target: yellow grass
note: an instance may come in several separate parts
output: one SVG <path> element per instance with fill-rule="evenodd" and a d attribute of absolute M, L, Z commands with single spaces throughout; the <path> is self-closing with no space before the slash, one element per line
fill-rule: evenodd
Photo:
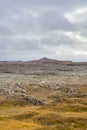
<path fill-rule="evenodd" d="M 76 102 L 72 104 L 73 103 L 69 103 L 71 102 L 69 101 L 73 99 L 69 99 L 64 98 L 66 99 L 61 99 L 61 102 L 59 102 L 55 100 L 53 100 L 53 103 L 51 103 L 45 106 L 34 106 L 26 105 L 22 106 L 18 105 L 14 106 L 13 104 L 7 105 L 6 104 L 0 107 L 0 130 L 87 130 L 87 109 L 83 109 L 86 108 L 86 103 L 84 106 L 84 104 L 86 101 L 86 99 L 74 99 L 72 100 Z M 77 109 L 76 106 L 79 106 Z M 79 109 L 78 111 L 76 110 Z M 79 102 L 80 101 L 82 102 Z"/>
<path fill-rule="evenodd" d="M 34 106 L 17 100 L 6 100 L 4 97 L 0 96 L 0 130 L 87 130 L 87 97 L 83 97 L 77 98 L 76 97 L 70 98 L 65 97 L 55 98 L 49 98 L 47 94 L 49 94 L 44 92 L 43 93 L 43 97 L 47 97 L 46 98 L 47 105 L 43 106 Z M 36 96 L 40 96 L 38 92 Z M 86 92 L 85 90 L 84 92 Z"/>
<path fill-rule="evenodd" d="M 26 122 L 22 122 L 14 120 L 11 120 L 7 121 L 1 121 L 0 124 L 0 130 L 34 130 L 36 128 L 40 128 L 41 126 L 36 124 L 32 122 L 30 123 Z"/>

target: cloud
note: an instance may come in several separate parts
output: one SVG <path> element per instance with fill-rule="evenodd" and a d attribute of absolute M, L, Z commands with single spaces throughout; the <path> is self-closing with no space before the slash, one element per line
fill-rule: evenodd
<path fill-rule="evenodd" d="M 83 23 L 83 22 L 87 21 L 86 15 L 87 13 L 87 7 L 83 7 L 85 8 L 78 8 L 73 11 L 66 13 L 65 16 L 70 22 L 75 24 L 79 23 Z"/>
<path fill-rule="evenodd" d="M 44 57 L 44 56 L 52 58 L 56 58 L 61 60 L 71 60 L 78 61 L 82 60 L 83 61 L 87 60 L 87 30 L 86 31 L 87 23 L 87 1 L 83 0 L 72 0 L 74 1 L 66 0 L 43 0 L 45 1 L 37 0 L 30 0 L 32 1 L 26 0 L 2 0 L 4 1 L 0 1 L 0 60 L 26 60 Z"/>
<path fill-rule="evenodd" d="M 57 11 L 53 10 L 48 10 L 44 11 L 41 15 L 41 17 L 39 17 L 39 23 L 41 26 L 43 30 L 55 31 L 56 30 L 66 30 L 71 31 L 69 30 L 74 30 L 74 26 L 67 20 L 59 10 L 59 13 L 57 9 Z M 61 15 L 59 14 L 61 13 Z"/>
<path fill-rule="evenodd" d="M 14 32 L 11 30 L 11 28 L 2 23 L 0 23 L 0 36 L 1 36 L 5 35 L 3 36 L 8 35 L 13 35 Z"/>

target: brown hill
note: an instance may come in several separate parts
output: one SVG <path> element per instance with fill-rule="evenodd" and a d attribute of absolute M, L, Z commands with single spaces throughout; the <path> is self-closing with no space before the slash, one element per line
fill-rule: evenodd
<path fill-rule="evenodd" d="M 36 63 L 34 64 L 41 63 L 48 63 L 48 64 L 52 63 L 57 64 L 74 64 L 74 62 L 70 61 L 63 61 L 54 59 L 46 58 L 48 57 L 43 57 L 43 58 L 35 60 L 30 61 L 27 63 Z"/>

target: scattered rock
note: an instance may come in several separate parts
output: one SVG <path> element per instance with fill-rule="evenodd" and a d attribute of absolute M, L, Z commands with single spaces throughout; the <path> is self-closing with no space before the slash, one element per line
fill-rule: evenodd
<path fill-rule="evenodd" d="M 21 84 L 17 83 L 12 84 L 14 83 L 10 84 L 7 88 L 7 86 L 2 88 L 0 86 L 0 94 L 2 95 L 6 95 L 8 97 L 14 97 L 16 99 L 22 99 L 28 102 L 29 103 L 30 103 L 34 105 L 46 105 L 46 101 L 43 99 L 44 98 L 38 99 L 33 96 L 28 96 L 28 94 L 27 94 L 25 85 L 21 83 L 19 83 Z"/>
<path fill-rule="evenodd" d="M 24 97 L 24 99 L 25 100 L 30 103 L 34 105 L 46 105 L 46 102 L 43 98 L 39 99 L 38 99 L 33 96 L 28 96 Z"/>

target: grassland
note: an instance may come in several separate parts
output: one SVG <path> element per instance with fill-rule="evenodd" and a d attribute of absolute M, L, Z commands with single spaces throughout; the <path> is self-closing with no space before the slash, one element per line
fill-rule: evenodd
<path fill-rule="evenodd" d="M 12 67 L 10 64 L 7 69 L 5 65 L 6 71 L 3 72 L 4 68 L 3 65 L 1 66 L 0 81 L 0 130 L 87 130 L 87 66 L 69 66 L 69 72 L 68 70 L 67 72 L 68 66 L 62 66 L 62 67 L 55 64 L 54 66 L 49 67 L 49 65 L 42 65 L 37 68 L 35 64 L 34 64 L 33 68 L 32 66 L 25 65 L 28 67 L 26 68 L 23 63 L 23 67 L 18 65 L 18 67 L 16 70 L 16 66 Z M 41 106 L 42 105 L 34 105 L 29 102 L 26 102 L 23 98 L 19 98 L 22 94 L 32 95 L 39 99 L 44 98 L 46 102 L 46 104 Z M 17 86 L 20 86 L 23 90 L 27 90 L 21 92 L 21 89 Z M 14 92 L 10 95 L 9 91 Z M 26 71 L 26 73 L 24 73 L 24 68 Z M 20 70 L 20 74 L 18 70 Z M 28 69 L 31 68 L 30 70 Z"/>
<path fill-rule="evenodd" d="M 37 130 L 87 130 L 87 98 L 68 98 L 60 97 L 62 98 L 51 99 L 47 99 L 48 104 L 44 106 L 35 106 L 28 104 L 19 103 L 15 103 L 17 102 L 13 100 L 13 101 L 11 100 L 7 102 L 4 98 L 1 98 L 2 102 L 0 104 L 0 130 Z"/>

